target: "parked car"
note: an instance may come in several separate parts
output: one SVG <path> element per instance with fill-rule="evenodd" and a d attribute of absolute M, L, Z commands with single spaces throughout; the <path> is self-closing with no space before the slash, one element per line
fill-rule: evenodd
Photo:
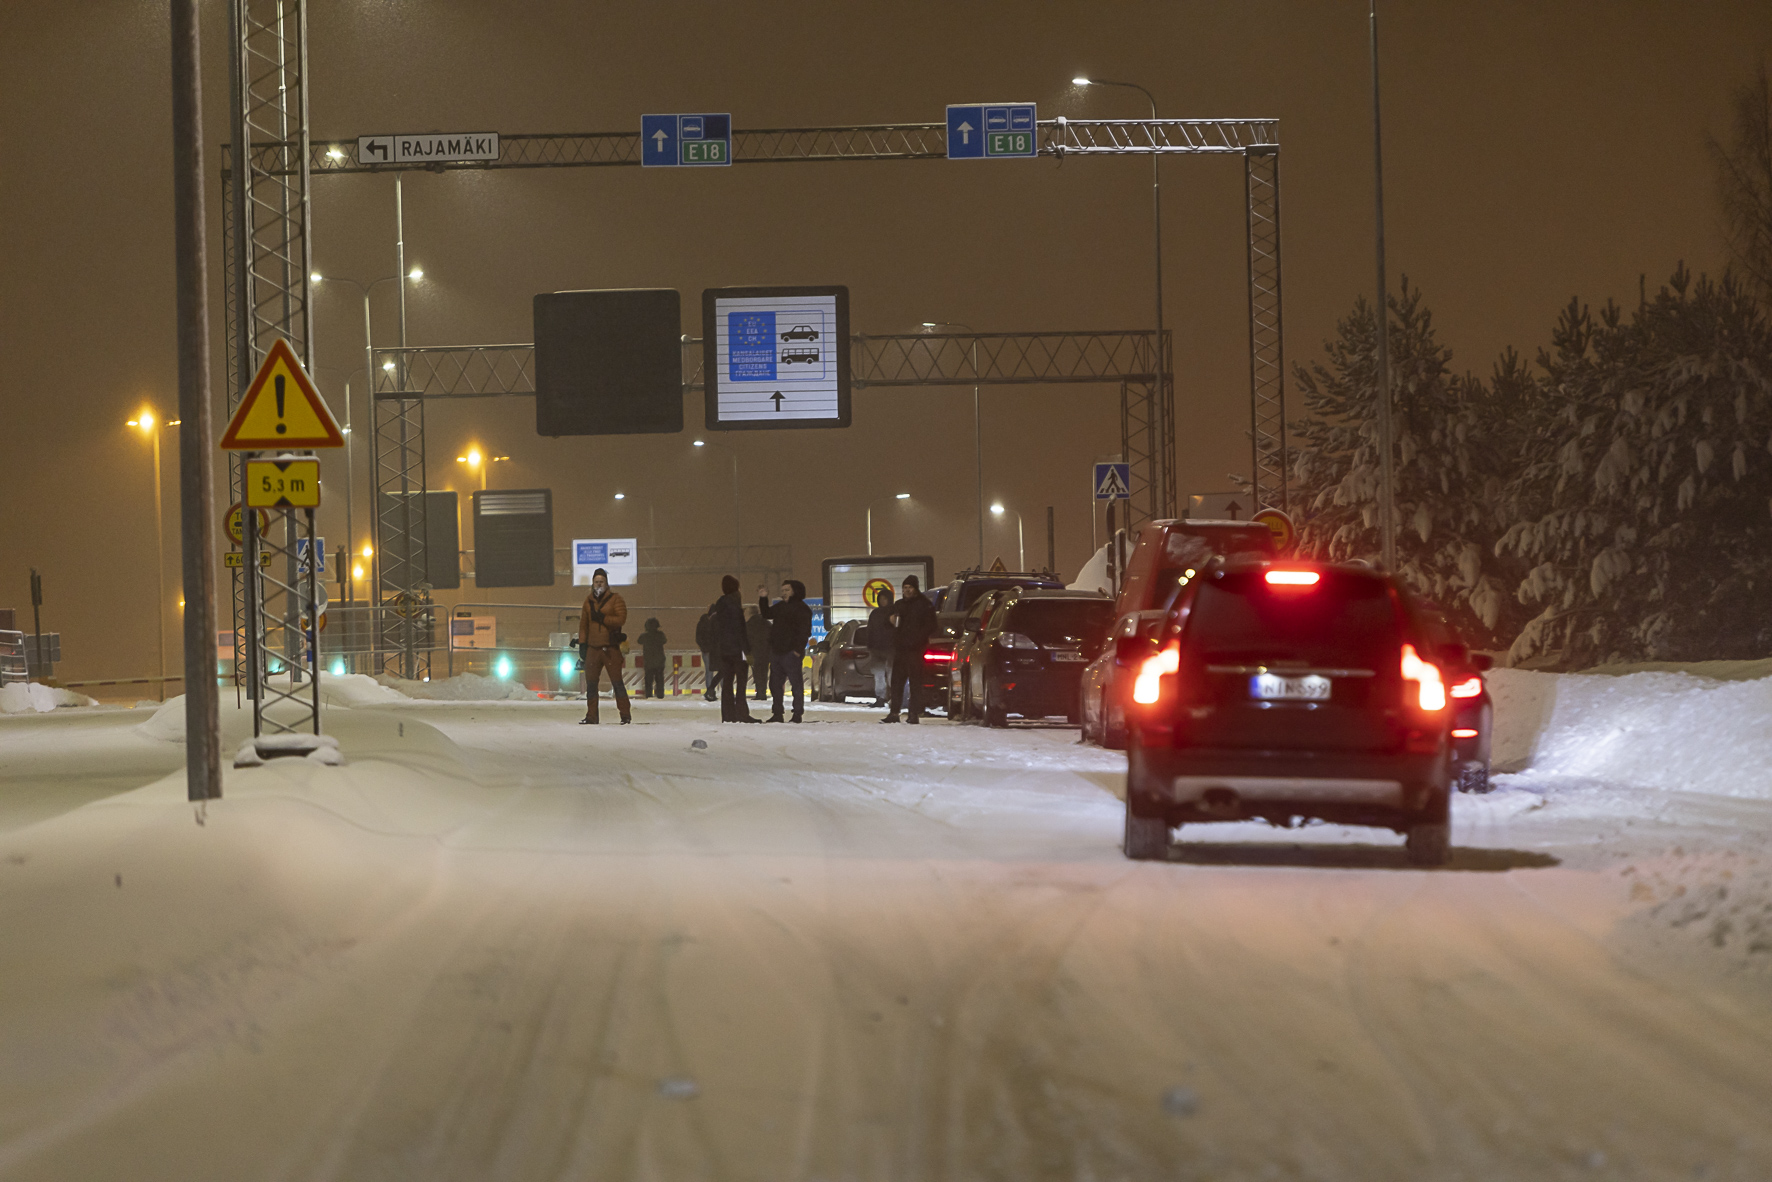
<path fill-rule="evenodd" d="M 1432 604 L 1422 604 L 1421 616 L 1436 654 L 1434 661 L 1447 671 L 1448 691 L 1454 713 L 1452 724 L 1453 761 L 1456 786 L 1460 792 L 1479 794 L 1489 792 L 1493 713 L 1493 703 L 1483 674 L 1493 666 L 1491 657 L 1471 651 L 1443 610 Z"/>
<path fill-rule="evenodd" d="M 956 720 L 969 721 L 977 716 L 966 690 L 966 678 L 972 655 L 984 639 L 984 629 L 999 600 L 1013 589 L 986 591 L 975 600 L 972 607 L 955 625 L 955 646 L 949 668 L 948 699 L 951 707 L 949 715 Z"/>
<path fill-rule="evenodd" d="M 990 591 L 1001 591 L 1019 587 L 1036 587 L 1063 590 L 1064 582 L 1049 572 L 1021 572 L 987 571 L 974 568 L 957 573 L 949 584 L 928 592 L 936 608 L 938 627 L 924 653 L 923 700 L 926 708 L 938 708 L 953 718 L 957 704 L 951 697 L 951 665 L 958 637 L 958 627 L 980 595 Z"/>
<path fill-rule="evenodd" d="M 1273 535 L 1264 525 L 1243 521 L 1193 520 L 1157 520 L 1144 525 L 1127 565 L 1116 604 L 1115 637 L 1151 636 L 1177 593 L 1214 554 L 1273 554 Z M 1110 652 L 1101 654 L 1083 673 L 1081 694 L 1082 738 L 1116 750 L 1125 746 L 1125 689 L 1117 683 L 1117 666 Z"/>
<path fill-rule="evenodd" d="M 1090 591 L 1013 588 L 982 597 L 977 631 L 967 635 L 966 657 L 960 680 L 959 710 L 991 727 L 1006 727 L 1011 716 L 1033 719 L 1061 716 L 1074 724 L 1080 720 L 1079 686 L 1082 670 L 1104 647 L 1113 618 L 1113 603 L 1104 595 Z"/>
<path fill-rule="evenodd" d="M 819 701 L 843 702 L 850 696 L 864 696 L 873 701 L 875 686 L 867 640 L 867 626 L 863 622 L 851 620 L 843 623 L 814 649 L 822 646 L 824 651 L 817 658 L 814 671 L 813 698 Z"/>
<path fill-rule="evenodd" d="M 1449 800 L 1454 768 L 1451 680 L 1458 671 L 1437 663 L 1432 630 L 1421 609 L 1395 578 L 1360 565 L 1308 564 L 1239 556 L 1214 558 L 1180 590 L 1155 637 L 1127 636 L 1115 640 L 1116 661 L 1131 680 L 1124 850 L 1129 859 L 1166 858 L 1172 828 L 1184 824 L 1260 819 L 1285 828 L 1311 820 L 1389 828 L 1404 835 L 1408 859 L 1419 865 L 1440 865 L 1450 858 Z"/>

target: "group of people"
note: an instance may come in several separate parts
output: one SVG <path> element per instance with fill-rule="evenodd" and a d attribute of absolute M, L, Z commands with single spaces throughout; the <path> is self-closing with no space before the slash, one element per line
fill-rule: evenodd
<path fill-rule="evenodd" d="M 756 605 L 748 614 L 739 594 L 739 579 L 729 574 L 722 578 L 722 593 L 697 623 L 696 640 L 706 673 L 706 701 L 720 700 L 722 722 L 802 722 L 804 707 L 803 663 L 812 628 L 812 609 L 805 601 L 805 584 L 792 578 L 781 583 L 781 597 L 772 603 L 761 585 Z M 869 617 L 869 643 L 874 659 L 877 705 L 889 704 L 888 724 L 900 721 L 900 703 L 909 700 L 908 722 L 916 723 L 923 712 L 918 674 L 921 656 L 936 625 L 936 612 L 914 576 L 906 577 L 899 601 L 885 591 Z M 600 567 L 593 574 L 576 638 L 585 674 L 587 709 L 583 724 L 598 724 L 600 675 L 607 670 L 622 725 L 632 722 L 630 701 L 622 676 L 627 605 Z M 643 696 L 663 696 L 666 637 L 653 617 L 637 640 L 642 650 Z M 765 675 L 773 698 L 773 713 L 765 720 L 753 716 L 747 702 L 747 681 L 755 676 L 757 701 L 762 701 Z M 784 712 L 784 693 L 792 685 L 792 717 Z"/>

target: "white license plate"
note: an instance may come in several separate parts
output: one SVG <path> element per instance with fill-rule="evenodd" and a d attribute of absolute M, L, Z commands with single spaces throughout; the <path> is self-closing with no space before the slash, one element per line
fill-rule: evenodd
<path fill-rule="evenodd" d="M 1054 661 L 1077 662 L 1082 662 L 1085 658 L 1080 652 L 1064 651 L 1054 651 L 1050 654 Z"/>
<path fill-rule="evenodd" d="M 1329 678 L 1318 675 L 1309 675 L 1290 677 L 1269 673 L 1261 673 L 1250 677 L 1250 697 L 1261 700 L 1328 700 L 1331 696 L 1331 682 Z"/>

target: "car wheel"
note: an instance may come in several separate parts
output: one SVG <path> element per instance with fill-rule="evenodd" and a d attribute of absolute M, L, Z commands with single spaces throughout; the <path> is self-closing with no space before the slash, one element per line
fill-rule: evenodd
<path fill-rule="evenodd" d="M 985 697 L 983 709 L 984 723 L 989 728 L 1006 728 L 1008 724 L 1008 713 L 1001 701 L 1001 695 L 992 682 L 987 680 L 984 687 Z"/>
<path fill-rule="evenodd" d="M 1124 827 L 1123 852 L 1129 860 L 1167 860 L 1170 843 L 1170 830 L 1165 818 L 1158 816 L 1141 816 L 1133 803 L 1133 789 L 1129 783 Z"/>
<path fill-rule="evenodd" d="M 1450 824 L 1445 820 L 1421 822 L 1411 825 L 1406 834 L 1405 843 L 1406 854 L 1410 863 L 1419 866 L 1444 866 L 1450 861 Z"/>
<path fill-rule="evenodd" d="M 1459 769 L 1457 780 L 1458 791 L 1471 794 L 1484 794 L 1491 790 L 1489 779 L 1489 766 L 1485 763 L 1473 761 L 1465 764 Z"/>

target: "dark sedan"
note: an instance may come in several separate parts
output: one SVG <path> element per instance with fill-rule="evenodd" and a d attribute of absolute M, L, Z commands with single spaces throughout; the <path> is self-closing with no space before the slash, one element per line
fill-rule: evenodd
<path fill-rule="evenodd" d="M 1032 720 L 1060 715 L 1075 725 L 1080 719 L 1079 687 L 1084 667 L 1103 649 L 1113 617 L 1113 602 L 1099 593 L 1067 590 L 1019 589 L 1005 593 L 970 646 L 963 690 L 987 727 L 1006 727 L 1011 714 Z"/>

